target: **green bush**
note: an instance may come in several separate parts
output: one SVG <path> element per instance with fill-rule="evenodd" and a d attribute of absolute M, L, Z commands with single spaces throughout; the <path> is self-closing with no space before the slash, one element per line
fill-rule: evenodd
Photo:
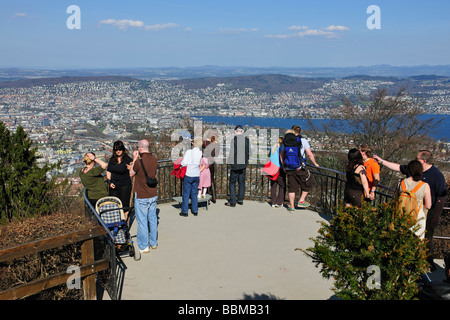
<path fill-rule="evenodd" d="M 33 216 L 48 214 L 53 211 L 56 203 L 51 200 L 49 195 L 59 187 L 55 183 L 55 178 L 47 179 L 47 173 L 60 166 L 45 164 L 41 167 L 37 162 L 38 158 L 37 149 L 29 138 L 27 134 L 21 126 L 17 127 L 16 131 L 12 133 L 8 130 L 4 124 L 0 121 L 0 223 L 4 224 L 10 221 L 14 218 L 21 219 Z"/>
<path fill-rule="evenodd" d="M 305 250 L 301 249 L 306 255 L 312 258 L 317 267 L 321 264 L 321 273 L 324 278 L 335 278 L 333 290 L 339 298 L 346 300 L 406 300 L 413 299 L 418 292 L 417 282 L 427 270 L 425 241 L 419 239 L 413 232 L 415 228 L 407 218 L 396 215 L 394 204 L 390 203 L 375 207 L 365 204 L 363 208 L 349 207 L 350 208 L 340 207 L 337 213 L 329 223 L 323 223 L 316 238 L 312 239 L 314 246 Z M 379 288 L 375 285 L 378 278 Z"/>

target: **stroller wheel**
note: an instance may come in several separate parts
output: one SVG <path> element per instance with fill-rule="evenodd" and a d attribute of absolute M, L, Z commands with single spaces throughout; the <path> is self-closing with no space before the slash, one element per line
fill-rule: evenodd
<path fill-rule="evenodd" d="M 139 261 L 141 258 L 141 254 L 138 246 L 137 243 L 133 242 L 132 245 L 131 247 L 130 245 L 130 255 L 132 255 L 133 256 L 135 261 Z"/>

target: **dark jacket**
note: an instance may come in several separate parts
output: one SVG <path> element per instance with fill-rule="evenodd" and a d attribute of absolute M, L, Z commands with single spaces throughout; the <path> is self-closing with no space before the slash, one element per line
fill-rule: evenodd
<path fill-rule="evenodd" d="M 250 152 L 250 143 L 248 138 L 242 134 L 240 135 L 236 135 L 231 141 L 229 155 L 227 163 L 230 165 L 230 170 L 241 170 L 246 168 L 249 162 Z"/>

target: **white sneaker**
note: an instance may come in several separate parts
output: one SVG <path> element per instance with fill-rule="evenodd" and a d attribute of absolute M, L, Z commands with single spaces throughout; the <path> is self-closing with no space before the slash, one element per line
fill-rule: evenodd
<path fill-rule="evenodd" d="M 278 208 L 279 206 L 280 205 L 274 204 L 272 204 L 272 208 Z"/>
<path fill-rule="evenodd" d="M 143 253 L 149 253 L 150 252 L 150 248 L 148 247 L 146 247 L 146 248 L 142 250 L 140 248 L 140 252 Z"/>

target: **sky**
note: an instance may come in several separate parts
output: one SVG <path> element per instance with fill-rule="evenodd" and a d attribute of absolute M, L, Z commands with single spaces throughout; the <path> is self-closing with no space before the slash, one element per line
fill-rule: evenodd
<path fill-rule="evenodd" d="M 117 68 L 223 66 L 270 67 L 345 67 L 387 64 L 395 66 L 437 65 L 450 65 L 450 0 L 419 1 L 393 0 L 308 0 L 225 0 L 221 1 L 209 0 L 126 0 L 0 0 L 0 67 L 23 67 L 57 69 L 66 68 Z"/>

